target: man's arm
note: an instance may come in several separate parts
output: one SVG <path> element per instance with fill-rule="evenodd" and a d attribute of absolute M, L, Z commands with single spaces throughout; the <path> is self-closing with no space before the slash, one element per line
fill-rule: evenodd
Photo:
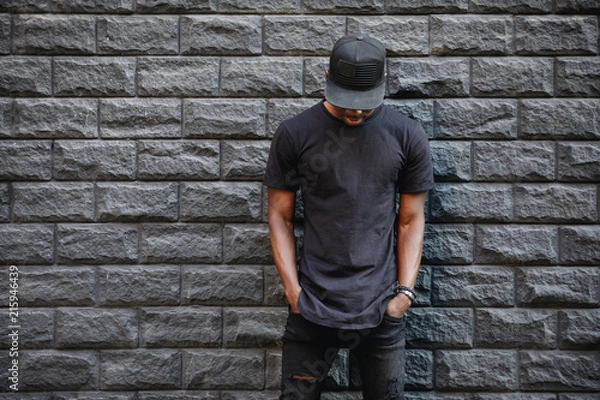
<path fill-rule="evenodd" d="M 271 243 L 274 260 L 284 287 L 285 294 L 293 312 L 299 312 L 297 306 L 298 299 L 301 289 L 298 279 L 297 267 L 296 250 L 293 221 L 295 201 L 295 192 L 268 187 L 268 217 Z"/>
<path fill-rule="evenodd" d="M 398 283 L 403 286 L 414 288 L 420 266 L 425 226 L 424 207 L 427 195 L 427 192 L 412 194 L 402 194 L 400 198 L 400 202 L 398 222 L 397 257 L 398 267 Z M 387 308 L 387 313 L 394 317 L 402 317 L 410 306 L 411 302 L 406 295 L 399 293 L 396 297 L 391 300 Z"/>

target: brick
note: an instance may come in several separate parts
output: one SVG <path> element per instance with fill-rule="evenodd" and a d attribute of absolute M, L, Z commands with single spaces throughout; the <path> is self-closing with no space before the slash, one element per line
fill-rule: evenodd
<path fill-rule="evenodd" d="M 10 196 L 10 190 L 8 184 L 0 184 L 0 222 L 8 222 L 10 219 L 10 208 L 11 210 L 10 201 L 11 203 Z"/>
<path fill-rule="evenodd" d="M 594 0 L 556 0 L 556 12 L 561 13 L 596 13 L 600 12 L 600 5 Z"/>
<path fill-rule="evenodd" d="M 187 305 L 191 304 L 214 305 L 260 305 L 263 300 L 263 272 L 261 266 L 183 266 L 182 271 L 181 303 Z"/>
<path fill-rule="evenodd" d="M 474 394 L 471 398 L 473 400 L 555 400 L 555 395 L 552 393 L 526 393 L 520 392 L 518 393 L 493 393 L 489 394 L 483 393 Z"/>
<path fill-rule="evenodd" d="M 179 304 L 180 292 L 180 272 L 178 266 L 156 266 L 137 265 L 133 266 L 102 266 L 98 268 L 96 281 L 97 289 L 97 301 L 100 306 L 132 306 L 145 305 L 166 306 Z"/>
<path fill-rule="evenodd" d="M 413 308 L 408 311 L 406 321 L 406 345 L 408 348 L 429 349 L 435 349 L 439 348 L 450 349 L 471 348 L 473 345 L 473 311 L 469 309 L 416 308 Z"/>
<path fill-rule="evenodd" d="M 136 92 L 135 76 L 136 62 L 135 58 L 129 57 L 114 58 L 110 57 L 95 58 L 89 57 L 56 57 L 54 61 L 54 80 L 53 93 L 58 96 L 134 96 Z"/>
<path fill-rule="evenodd" d="M 499 181 L 503 182 L 520 181 L 549 181 L 555 179 L 555 146 L 553 142 L 477 142 L 473 144 L 473 151 L 474 155 L 473 168 L 474 179 L 478 181 Z"/>
<path fill-rule="evenodd" d="M 435 101 L 436 111 L 434 137 L 446 139 L 515 139 L 517 135 L 517 102 L 513 100 L 479 99 L 454 99 L 452 100 L 439 100 Z"/>
<path fill-rule="evenodd" d="M 74 54 L 81 55 L 94 54 L 96 50 L 96 19 L 92 16 L 82 16 L 68 15 L 64 16 L 54 15 L 17 15 L 13 21 L 13 53 L 18 54 Z"/>
<path fill-rule="evenodd" d="M 14 112 L 14 100 L 7 98 L 0 98 L 0 138 L 13 138 L 14 136 L 13 118 Z"/>
<path fill-rule="evenodd" d="M 549 58 L 534 58 L 502 57 L 498 58 L 475 58 L 472 63 L 473 85 L 473 95 L 482 96 L 507 97 L 546 97 L 554 95 L 554 75 L 553 60 Z M 495 79 L 490 79 L 491 75 Z"/>
<path fill-rule="evenodd" d="M 218 95 L 219 60 L 215 58 L 181 57 L 174 58 L 164 57 L 142 57 L 138 58 L 137 77 L 138 92 L 140 96 L 152 96 L 156 97 L 167 96 L 209 97 Z"/>
<path fill-rule="evenodd" d="M 592 142 L 588 143 L 574 142 L 570 143 L 566 142 L 562 142 L 558 144 L 558 178 L 563 181 L 594 182 L 600 180 L 600 164 L 597 162 L 600 158 L 600 148 L 597 144 Z"/>
<path fill-rule="evenodd" d="M 355 0 L 351 1 L 333 0 L 307 0 L 303 2 L 303 11 L 309 13 L 320 13 L 343 14 L 347 13 L 354 14 L 379 14 L 383 13 L 384 9 L 383 1 L 379 0 L 373 0 L 363 1 Z"/>
<path fill-rule="evenodd" d="M 133 225 L 99 224 L 63 224 L 58 226 L 56 248 L 58 261 L 65 264 L 84 263 L 96 264 L 111 263 L 129 263 L 136 262 L 138 258 L 138 227 Z"/>
<path fill-rule="evenodd" d="M 597 57 L 593 58 L 585 57 L 587 58 L 558 58 L 556 65 L 557 78 L 556 79 L 556 94 L 559 96 L 582 97 L 600 97 L 600 58 Z"/>
<path fill-rule="evenodd" d="M 529 306 L 550 307 L 554 305 L 562 307 L 587 307 L 600 305 L 600 270 L 592 267 L 546 267 L 542 268 L 521 268 L 516 271 L 517 295 L 517 303 L 521 306 Z"/>
<path fill-rule="evenodd" d="M 337 353 L 330 370 L 325 378 L 325 389 L 338 390 L 343 388 L 347 389 L 349 385 L 349 374 L 348 370 L 350 365 L 349 349 L 340 349 Z"/>
<path fill-rule="evenodd" d="M 143 391 L 139 391 L 135 400 L 222 400 L 222 398 L 218 392 L 202 391 L 187 392 L 181 391 L 164 391 L 156 392 L 149 391 L 145 392 Z"/>
<path fill-rule="evenodd" d="M 386 10 L 390 13 L 416 13 L 420 14 L 437 13 L 445 13 L 468 12 L 469 2 L 468 0 L 390 0 L 386 2 Z"/>
<path fill-rule="evenodd" d="M 19 389 L 27 391 L 64 390 L 90 390 L 99 388 L 98 356 L 95 352 L 73 351 L 39 350 L 20 353 L 21 378 L 19 382 Z"/>
<path fill-rule="evenodd" d="M 501 350 L 447 351 L 436 351 L 435 387 L 444 390 L 463 390 L 508 391 L 517 389 L 518 381 L 517 372 L 518 368 L 517 351 Z M 489 371 L 495 371 L 491 375 Z"/>
<path fill-rule="evenodd" d="M 430 100 L 397 100 L 384 100 L 384 103 L 402 114 L 416 120 L 421 124 L 429 138 L 433 138 L 434 126 L 434 102 Z"/>
<path fill-rule="evenodd" d="M 389 56 L 429 55 L 429 25 L 427 17 L 415 16 L 408 17 L 400 16 L 355 17 L 350 16 L 347 21 L 348 33 L 360 33 L 367 34 L 381 41 L 384 45 Z"/>
<path fill-rule="evenodd" d="M 97 20 L 98 54 L 108 54 L 131 55 L 178 54 L 179 48 L 178 38 L 179 30 L 179 18 L 175 16 L 99 16 Z"/>
<path fill-rule="evenodd" d="M 138 332 L 138 319 L 136 310 L 128 309 L 92 309 L 88 308 L 68 309 L 63 308 L 56 311 L 56 348 L 79 348 L 83 349 L 102 348 L 132 348 L 137 346 Z"/>
<path fill-rule="evenodd" d="M 558 100 L 522 100 L 520 110 L 521 119 L 520 126 L 520 136 L 529 139 L 535 139 L 552 138 L 552 140 L 591 139 L 600 139 L 600 133 L 597 128 L 600 123 L 600 113 L 596 112 L 600 105 L 600 101 L 593 99 L 574 100 L 570 99 L 562 99 Z"/>
<path fill-rule="evenodd" d="M 221 142 L 222 158 L 222 180 L 257 180 L 262 181 L 267 162 L 270 145 L 270 142 L 265 140 L 226 140 Z"/>
<path fill-rule="evenodd" d="M 448 15 L 444 16 L 433 16 L 431 20 L 431 53 L 435 55 L 506 55 L 512 53 L 512 37 L 513 31 L 512 18 L 504 16 L 459 15 L 457 15 Z"/>
<path fill-rule="evenodd" d="M 181 17 L 181 54 L 191 55 L 260 55 L 262 51 L 262 37 L 263 25 L 262 18 L 258 16 L 194 16 L 190 17 Z"/>
<path fill-rule="evenodd" d="M 52 176 L 52 164 L 51 149 L 52 145 L 50 141 L 5 141 L 0 143 L 0 179 L 5 180 L 50 180 Z"/>
<path fill-rule="evenodd" d="M 80 393 L 61 393 L 53 392 L 51 400 L 73 400 L 71 399 L 83 400 L 136 400 L 135 394 L 127 393 L 94 392 Z"/>
<path fill-rule="evenodd" d="M 113 139 L 120 138 L 181 138 L 181 100 L 177 99 L 104 99 L 99 102 L 100 112 L 100 133 L 103 138 Z"/>
<path fill-rule="evenodd" d="M 222 261 L 222 229 L 220 225 L 214 224 L 144 224 L 140 241 L 140 258 L 142 262 L 159 263 L 187 263 L 191 262 L 204 263 L 217 263 Z"/>
<path fill-rule="evenodd" d="M 431 141 L 430 145 L 433 163 L 433 167 L 434 177 L 436 181 L 465 181 L 470 180 L 472 176 L 471 167 L 471 150 L 472 146 L 470 142 L 438 141 Z"/>
<path fill-rule="evenodd" d="M 585 350 L 594 349 L 598 349 L 600 344 L 600 310 L 596 309 L 592 310 L 561 310 L 558 312 L 559 330 L 559 347 L 562 349 L 580 349 Z"/>
<path fill-rule="evenodd" d="M 465 307 L 508 307 L 514 305 L 514 271 L 507 267 L 489 267 L 469 266 L 465 267 L 455 266 L 448 267 L 442 266 L 437 266 L 432 269 L 432 303 L 436 306 Z"/>
<path fill-rule="evenodd" d="M 272 306 L 287 306 L 288 304 L 283 288 L 279 274 L 277 270 L 274 266 L 264 266 L 264 301 L 265 305 Z"/>
<path fill-rule="evenodd" d="M 265 17 L 264 36 L 265 54 L 274 55 L 315 55 L 328 56 L 336 40 L 345 34 L 345 20 L 343 17 L 321 16 L 269 16 Z"/>
<path fill-rule="evenodd" d="M 265 358 L 266 368 L 265 389 L 279 390 L 281 387 L 281 376 L 282 354 L 281 350 L 277 349 L 267 349 Z"/>
<path fill-rule="evenodd" d="M 52 267 L 48 266 L 40 267 L 34 266 L 28 267 L 20 266 L 19 271 L 19 282 L 21 286 L 27 289 L 20 292 L 20 305 L 27 307 L 91 306 L 95 304 L 95 295 L 96 275 L 94 267 L 71 266 L 67 267 Z"/>
<path fill-rule="evenodd" d="M 469 398 L 467 393 L 452 393 L 448 392 L 444 393 L 437 392 L 422 392 L 405 392 L 405 399 L 408 400 L 464 400 Z"/>
<path fill-rule="evenodd" d="M 249 58 L 223 59 L 221 67 L 221 95 L 228 97 L 299 97 L 302 93 L 302 60 L 298 58 L 288 58 L 262 57 L 260 58 Z"/>
<path fill-rule="evenodd" d="M 153 180 L 208 180 L 220 178 L 220 149 L 219 142 L 215 140 L 183 140 L 181 141 L 141 141 L 138 145 L 137 173 L 138 179 Z"/>
<path fill-rule="evenodd" d="M 520 55 L 581 55 L 598 54 L 598 23 L 597 18 L 590 16 L 529 16 L 515 18 L 515 52 Z"/>
<path fill-rule="evenodd" d="M 28 394 L 21 392 L 19 394 L 11 393 L 0 393 L 0 399 L 5 400 L 12 400 L 16 399 L 21 400 L 54 400 L 50 394 L 42 394 L 30 393 Z M 3 380 L 8 377 L 8 373 L 4 373 Z M 8 355 L 5 359 L 8 360 Z M 8 352 L 5 353 L 8 354 Z M 6 361 L 9 362 L 11 361 Z"/>
<path fill-rule="evenodd" d="M 147 0 L 138 0 L 136 3 L 136 11 L 143 13 L 212 13 L 217 11 L 217 0 L 171 0 L 167 1 Z"/>
<path fill-rule="evenodd" d="M 265 136 L 265 117 L 266 109 L 264 101 L 251 99 L 229 100 L 224 99 L 216 100 L 203 100 L 185 100 L 183 104 L 183 129 L 185 138 L 243 138 L 250 139 L 261 138 Z"/>
<path fill-rule="evenodd" d="M 103 0 L 102 2 L 92 1 L 66 0 L 62 0 L 59 2 L 52 2 L 51 7 L 52 11 L 56 13 L 106 13 L 129 14 L 134 11 L 134 5 L 133 1 L 127 0 Z"/>
<path fill-rule="evenodd" d="M 515 221 L 519 222 L 556 223 L 586 223 L 598 221 L 597 202 L 597 187 L 590 185 L 569 185 L 547 184 L 523 184 L 515 186 Z"/>
<path fill-rule="evenodd" d="M 43 96 L 50 96 L 52 93 L 51 81 L 52 83 L 52 74 L 51 59 L 44 57 L 8 56 L 0 58 L 0 96 L 32 96 L 36 97 Z"/>
<path fill-rule="evenodd" d="M 491 225 L 485 226 L 481 225 L 476 227 L 475 240 L 475 262 L 486 264 L 556 264 L 558 260 L 558 250 L 556 246 L 558 235 L 558 229 L 552 226 L 534 225 Z"/>
<path fill-rule="evenodd" d="M 465 225 L 449 224 L 443 225 L 427 224 L 425 231 L 425 236 L 423 248 L 423 263 L 430 264 L 471 264 L 473 261 L 473 250 L 474 234 L 473 227 L 469 225 Z"/>
<path fill-rule="evenodd" d="M 181 380 L 181 355 L 179 351 L 163 349 L 157 350 L 136 349 L 138 350 L 110 350 L 102 351 L 100 356 L 101 360 L 100 366 L 102 385 L 102 390 L 158 390 L 179 389 Z"/>
<path fill-rule="evenodd" d="M 326 79 L 325 73 L 329 68 L 329 59 L 324 57 L 310 57 L 304 59 L 304 75 L 303 79 L 304 85 L 304 95 L 308 97 L 318 97 L 319 99 L 323 99 Z"/>
<path fill-rule="evenodd" d="M 493 184 L 448 184 L 438 183 L 430 196 L 430 205 L 431 209 L 430 216 L 431 221 L 446 222 L 510 222 L 513 217 L 513 191 L 511 185 Z"/>
<path fill-rule="evenodd" d="M 69 183 L 52 182 L 48 183 L 13 183 L 13 217 L 15 221 L 24 222 L 30 222 L 89 221 L 94 220 L 94 186 L 90 183 Z"/>
<path fill-rule="evenodd" d="M 18 339 L 15 341 L 13 337 L 9 336 L 13 331 L 12 325 L 7 324 L 0 328 L 2 339 L 1 345 L 3 349 L 11 349 L 11 347 L 18 348 L 18 351 L 22 350 L 37 349 L 52 347 L 54 343 L 54 310 L 42 309 L 22 309 L 18 310 L 19 325 L 18 332 Z M 3 321 L 9 321 L 8 317 L 9 313 L 4 311 Z"/>
<path fill-rule="evenodd" d="M 432 267 L 428 266 L 421 266 L 417 278 L 414 289 L 417 294 L 417 298 L 414 304 L 416 306 L 425 307 L 429 307 L 432 305 L 431 300 L 432 276 Z"/>
<path fill-rule="evenodd" d="M 493 348 L 527 348 L 550 349 L 555 347 L 557 342 L 557 317 L 556 312 L 540 310 L 498 309 L 478 309 L 475 313 L 475 346 Z"/>
<path fill-rule="evenodd" d="M 406 350 L 406 365 L 410 366 L 406 370 L 405 388 L 409 390 L 429 390 L 433 389 L 433 367 L 434 363 L 432 351 L 414 349 L 414 350 Z"/>
<path fill-rule="evenodd" d="M 55 141 L 54 146 L 54 178 L 61 180 L 91 180 L 131 179 L 135 177 L 136 143 L 129 141 L 73 141 Z"/>
<path fill-rule="evenodd" d="M 390 97 L 463 97 L 469 95 L 469 60 L 460 58 L 429 59 L 398 59 L 390 58 L 388 62 L 388 88 Z"/>
<path fill-rule="evenodd" d="M 219 3 L 219 12 L 230 13 L 277 14 L 295 14 L 300 12 L 300 4 L 294 0 L 265 0 L 258 2 L 251 0 L 221 0 Z"/>
<path fill-rule="evenodd" d="M 587 265 L 600 264 L 600 226 L 594 225 L 592 226 L 564 226 L 559 229 L 560 241 L 560 262 L 564 264 Z"/>
<path fill-rule="evenodd" d="M 598 352 L 588 352 L 584 353 L 578 352 L 534 351 L 521 351 L 519 355 L 519 379 L 521 388 L 525 390 L 551 390 L 555 391 L 562 390 L 598 390 L 600 379 L 600 358 Z"/>
<path fill-rule="evenodd" d="M 0 5 L 0 11 L 28 12 L 45 12 L 50 11 L 50 0 L 4 0 Z"/>
<path fill-rule="evenodd" d="M 11 52 L 12 20 L 10 15 L 6 14 L 4 15 L 0 15 L 0 54 L 8 54 Z"/>
<path fill-rule="evenodd" d="M 177 347 L 217 347 L 222 345 L 222 327 L 223 321 L 221 308 L 188 307 L 182 308 L 162 308 L 146 308 L 142 310 L 140 320 L 140 345 L 144 347 Z M 186 326 L 185 330 L 180 328 Z"/>
<path fill-rule="evenodd" d="M 97 183 L 96 206 L 98 221 L 174 221 L 178 219 L 178 183 Z"/>
<path fill-rule="evenodd" d="M 51 225 L 41 224 L 2 224 L 0 227 L 0 262 L 7 264 L 11 263 L 20 264 L 51 264 L 54 260 L 54 229 Z"/>
<path fill-rule="evenodd" d="M 280 344 L 288 314 L 287 308 L 225 308 L 223 311 L 223 345 L 226 347 L 269 347 L 276 346 Z"/>
<path fill-rule="evenodd" d="M 551 13 L 553 10 L 553 0 L 474 0 L 470 0 L 469 11 L 475 13 L 499 13 L 522 14 L 540 14 Z"/>
<path fill-rule="evenodd" d="M 183 388 L 192 390 L 201 389 L 235 389 L 239 390 L 250 389 L 262 389 L 264 385 L 265 368 L 264 350 L 233 349 L 235 350 L 216 349 L 214 350 L 188 350 L 183 352 Z"/>
<path fill-rule="evenodd" d="M 262 205 L 262 187 L 261 183 L 239 182 L 200 182 L 196 183 L 182 183 L 180 197 L 181 221 L 235 221 L 239 222 L 246 221 L 259 221 L 261 217 Z"/>
<path fill-rule="evenodd" d="M 561 393 L 563 394 L 559 394 L 559 400 L 594 400 L 597 396 L 597 394 L 593 393 Z"/>
<path fill-rule="evenodd" d="M 18 99 L 14 104 L 14 137 L 21 138 L 94 138 L 98 136 L 97 100 L 81 99 Z"/>
<path fill-rule="evenodd" d="M 272 137 L 279 125 L 286 119 L 290 118 L 304 110 L 321 101 L 322 101 L 322 98 L 318 100 L 314 99 L 306 99 L 302 98 L 300 99 L 287 99 L 267 100 L 267 136 Z M 323 81 L 324 81 L 324 76 L 325 70 L 321 69 L 321 74 Z M 324 87 L 324 82 L 323 83 L 323 89 Z"/>
<path fill-rule="evenodd" d="M 254 264 L 268 264 L 272 263 L 272 259 L 270 241 L 268 231 L 268 226 L 265 224 L 228 224 L 224 226 L 223 235 L 223 245 L 224 263 L 241 264 L 247 263 Z"/>

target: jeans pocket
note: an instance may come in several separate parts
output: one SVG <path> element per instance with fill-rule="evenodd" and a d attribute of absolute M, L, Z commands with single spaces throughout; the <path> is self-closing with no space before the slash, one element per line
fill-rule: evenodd
<path fill-rule="evenodd" d="M 386 312 L 385 312 L 383 317 L 384 319 L 394 323 L 401 323 L 403 322 L 405 317 L 403 316 L 399 318 L 391 316 Z"/>

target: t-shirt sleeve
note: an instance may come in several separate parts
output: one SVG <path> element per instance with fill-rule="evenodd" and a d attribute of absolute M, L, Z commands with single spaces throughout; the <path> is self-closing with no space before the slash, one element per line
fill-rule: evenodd
<path fill-rule="evenodd" d="M 408 142 L 406 163 L 398 178 L 399 193 L 416 193 L 431 190 L 434 186 L 432 161 L 428 139 L 424 130 L 419 123 L 417 127 L 411 132 L 411 136 Z"/>
<path fill-rule="evenodd" d="M 284 125 L 280 125 L 275 133 L 271 143 L 268 160 L 263 182 L 264 185 L 284 190 L 295 191 L 299 188 L 299 184 L 297 162 L 297 155 L 291 134 Z"/>

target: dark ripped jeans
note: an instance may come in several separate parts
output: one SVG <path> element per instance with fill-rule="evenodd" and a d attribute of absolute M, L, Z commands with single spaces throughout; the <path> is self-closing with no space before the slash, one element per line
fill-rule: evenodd
<path fill-rule="evenodd" d="M 282 388 L 280 400 L 316 400 L 320 398 L 326 376 L 340 348 L 349 348 L 358 361 L 363 390 L 364 400 L 403 400 L 405 349 L 405 318 L 398 319 L 385 315 L 380 325 L 371 329 L 357 330 L 348 330 L 324 327 L 310 322 L 300 315 L 290 312 L 283 338 L 282 373 Z"/>

